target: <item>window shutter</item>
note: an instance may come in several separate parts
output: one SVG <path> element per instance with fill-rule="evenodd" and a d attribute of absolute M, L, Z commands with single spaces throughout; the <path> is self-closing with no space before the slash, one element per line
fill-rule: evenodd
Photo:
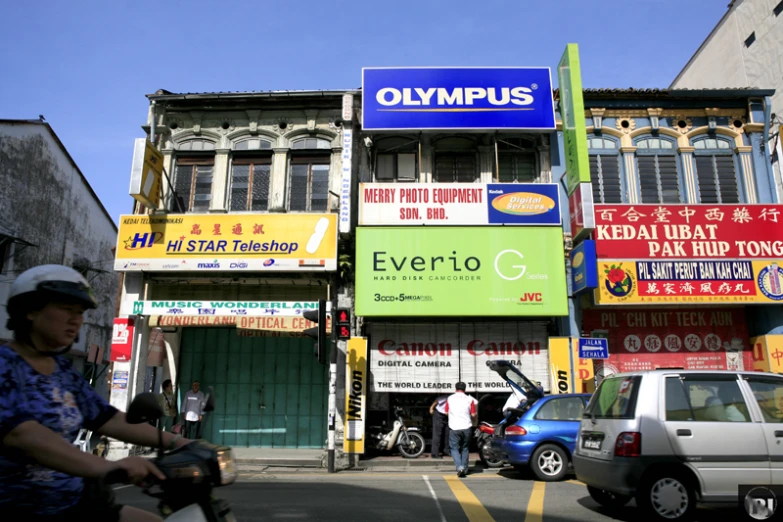
<path fill-rule="evenodd" d="M 378 154 L 377 159 L 376 180 L 394 180 L 395 155 L 393 154 Z"/>
<path fill-rule="evenodd" d="M 662 199 L 662 203 L 682 203 L 680 190 L 676 156 L 670 155 L 659 155 L 657 157 Z"/>
<path fill-rule="evenodd" d="M 397 157 L 397 176 L 399 180 L 412 181 L 416 181 L 416 154 L 408 153 L 400 153 Z"/>
<path fill-rule="evenodd" d="M 701 203 L 720 203 L 718 189 L 715 179 L 715 175 L 712 156 L 695 156 L 695 160 L 699 189 Z"/>
<path fill-rule="evenodd" d="M 307 211 L 308 187 L 308 182 L 309 164 L 293 164 L 291 167 L 291 181 L 289 189 L 289 208 L 293 211 Z"/>
<path fill-rule="evenodd" d="M 247 210 L 249 182 L 250 178 L 250 165 L 232 165 L 231 192 L 230 211 L 243 211 Z"/>
<path fill-rule="evenodd" d="M 620 177 L 619 155 L 603 155 L 598 157 L 600 158 L 600 165 L 601 179 L 603 187 L 603 199 L 604 203 L 622 203 L 622 189 Z"/>
<path fill-rule="evenodd" d="M 721 200 L 723 204 L 739 203 L 739 189 L 736 176 L 734 157 L 725 155 L 715 155 L 715 165 L 717 169 L 717 175 Z"/>
<path fill-rule="evenodd" d="M 637 157 L 637 164 L 640 184 L 641 200 L 642 203 L 659 203 L 660 199 L 658 181 L 658 172 L 656 166 L 656 156 L 651 156 L 641 155 Z"/>
<path fill-rule="evenodd" d="M 269 190 L 271 171 L 271 165 L 253 165 L 252 190 L 251 211 L 264 211 L 268 210 Z"/>

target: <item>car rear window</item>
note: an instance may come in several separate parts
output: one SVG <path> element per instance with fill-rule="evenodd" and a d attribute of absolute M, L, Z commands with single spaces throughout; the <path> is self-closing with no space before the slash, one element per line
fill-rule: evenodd
<path fill-rule="evenodd" d="M 609 377 L 604 379 L 593 396 L 585 412 L 584 417 L 588 417 L 612 419 L 623 419 L 634 418 L 639 387 L 642 376 L 628 376 L 626 377 Z"/>

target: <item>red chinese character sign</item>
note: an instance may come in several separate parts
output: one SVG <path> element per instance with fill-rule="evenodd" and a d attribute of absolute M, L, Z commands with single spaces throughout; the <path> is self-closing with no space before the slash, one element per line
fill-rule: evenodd
<path fill-rule="evenodd" d="M 783 258 L 783 205 L 612 205 L 600 204 L 595 206 L 596 231 L 594 235 L 598 259 L 664 259 L 668 258 L 691 259 L 727 258 L 732 259 L 774 259 Z"/>
<path fill-rule="evenodd" d="M 753 369 L 753 358 L 748 341 L 748 332 L 742 308 L 716 308 L 702 311 L 652 309 L 633 311 L 585 310 L 583 331 L 588 334 L 604 332 L 609 337 L 610 355 L 607 360 L 597 362 L 597 373 L 603 376 L 614 373 L 655 369 L 665 367 L 698 370 L 727 370 L 740 371 Z"/>

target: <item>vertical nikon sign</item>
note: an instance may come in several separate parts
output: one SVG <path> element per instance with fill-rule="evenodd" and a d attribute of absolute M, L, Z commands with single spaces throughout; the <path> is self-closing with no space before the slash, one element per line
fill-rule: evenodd
<path fill-rule="evenodd" d="M 505 316 L 567 316 L 568 312 L 562 228 L 555 227 L 361 227 L 357 229 L 356 266 L 356 314 L 362 316 L 426 316 L 430 317 Z"/>

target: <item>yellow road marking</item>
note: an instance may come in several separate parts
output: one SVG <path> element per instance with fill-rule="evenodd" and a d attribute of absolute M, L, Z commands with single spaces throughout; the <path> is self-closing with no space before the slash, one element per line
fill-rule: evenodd
<path fill-rule="evenodd" d="M 321 477 L 333 479 L 338 478 L 363 477 L 391 478 L 404 477 L 420 477 L 426 474 L 422 473 L 377 472 L 356 472 L 346 471 L 330 474 L 326 472 L 318 473 L 308 473 L 285 471 L 281 472 L 275 471 L 268 471 L 264 472 L 240 472 L 239 476 L 244 478 L 251 477 L 266 477 L 273 476 L 276 478 L 299 477 Z M 507 479 L 495 473 L 484 475 L 471 475 L 469 480 L 480 479 Z M 425 473 L 431 477 L 451 477 L 454 473 L 436 472 L 434 473 Z"/>
<path fill-rule="evenodd" d="M 536 481 L 533 485 L 533 489 L 531 493 L 526 512 L 524 522 L 542 522 L 543 518 L 545 491 L 546 483 Z"/>
<path fill-rule="evenodd" d="M 494 522 L 494 520 L 478 499 L 464 483 L 462 479 L 452 475 L 453 476 L 445 476 L 444 478 L 460 504 L 470 522 Z"/>
<path fill-rule="evenodd" d="M 567 480 L 568 483 L 574 484 L 582 486 L 586 486 L 585 484 L 580 481 L 576 480 Z"/>

